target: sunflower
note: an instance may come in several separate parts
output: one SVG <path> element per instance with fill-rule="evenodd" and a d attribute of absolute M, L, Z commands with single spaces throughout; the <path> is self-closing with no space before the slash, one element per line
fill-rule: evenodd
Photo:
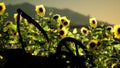
<path fill-rule="evenodd" d="M 97 26 L 97 22 L 95 18 L 90 18 L 89 21 L 91 27 L 96 28 Z"/>
<path fill-rule="evenodd" d="M 59 27 L 61 30 L 63 27 L 63 25 L 61 23 Z"/>
<path fill-rule="evenodd" d="M 88 34 L 88 29 L 84 27 L 83 26 L 80 30 L 83 35 L 87 36 Z"/>
<path fill-rule="evenodd" d="M 6 23 L 5 21 L 4 27 L 6 27 L 10 25 L 10 24 L 14 24 L 13 23 L 12 21 L 7 21 Z"/>
<path fill-rule="evenodd" d="M 15 21 L 17 21 L 17 19 L 18 13 L 14 13 L 14 17 L 13 15 Z M 22 20 L 22 16 L 20 14 L 20 22 Z"/>
<path fill-rule="evenodd" d="M 114 37 L 118 39 L 120 39 L 120 25 L 114 25 L 114 31 L 113 29 L 114 34 Z"/>
<path fill-rule="evenodd" d="M 57 20 L 61 17 L 60 16 L 59 14 L 55 14 L 54 16 L 53 14 L 53 19 Z"/>
<path fill-rule="evenodd" d="M 13 36 L 17 36 L 16 37 L 19 35 L 18 32 L 13 32 Z"/>
<path fill-rule="evenodd" d="M 4 25 L 3 32 L 9 31 L 7 30 L 17 31 L 17 25 L 13 24 L 13 22 L 11 21 L 7 21 L 7 23 L 6 21 Z"/>
<path fill-rule="evenodd" d="M 111 26 L 107 26 L 106 29 L 106 33 L 105 31 L 106 36 L 111 36 L 113 32 L 113 27 Z"/>
<path fill-rule="evenodd" d="M 91 42 L 88 43 L 89 46 L 87 47 L 90 49 L 95 49 L 101 46 L 101 42 L 98 40 L 93 39 L 89 41 Z"/>
<path fill-rule="evenodd" d="M 7 23 L 6 21 L 4 25 L 3 32 L 5 32 L 9 30 L 8 26 L 9 28 L 9 25 L 13 24 L 13 22 L 11 21 L 7 21 Z"/>
<path fill-rule="evenodd" d="M 64 26 L 63 28 L 59 30 L 59 34 L 61 38 L 65 38 L 67 34 L 68 28 L 67 30 Z"/>
<path fill-rule="evenodd" d="M 59 14 L 54 14 L 56 15 L 52 15 L 54 16 L 52 17 L 54 21 L 55 19 L 56 24 L 57 22 L 58 29 L 61 25 L 61 16 Z"/>
<path fill-rule="evenodd" d="M 0 15 L 3 15 L 6 9 L 6 7 L 3 1 L 2 3 L 1 1 L 0 6 Z"/>
<path fill-rule="evenodd" d="M 101 41 L 97 40 L 97 44 L 96 48 L 99 48 L 101 45 L 102 44 Z"/>
<path fill-rule="evenodd" d="M 23 19 L 23 20 L 25 24 L 25 25 L 29 26 L 33 24 L 26 19 Z"/>
<path fill-rule="evenodd" d="M 46 10 L 44 6 L 45 5 L 36 5 L 35 10 L 38 16 L 39 15 L 41 17 L 43 17 L 45 14 Z"/>
<path fill-rule="evenodd" d="M 70 25 L 70 21 L 66 16 L 62 16 L 64 17 L 61 17 L 61 23 L 64 24 L 62 25 L 66 27 Z"/>
<path fill-rule="evenodd" d="M 107 26 L 106 29 L 107 31 L 111 32 L 113 29 L 113 27 L 111 26 Z"/>

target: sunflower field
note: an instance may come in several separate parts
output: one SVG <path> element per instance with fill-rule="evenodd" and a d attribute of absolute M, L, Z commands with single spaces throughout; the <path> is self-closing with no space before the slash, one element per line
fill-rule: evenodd
<path fill-rule="evenodd" d="M 19 13 L 21 14 L 19 18 L 20 33 L 19 34 L 18 27 L 18 18 L 19 14 L 18 13 L 14 13 L 14 21 L 9 21 L 11 20 L 5 21 L 4 19 L 8 17 L 9 13 L 5 11 L 7 9 L 5 4 L 2 1 L 0 4 L 0 51 L 6 49 L 17 49 L 22 48 L 22 44 L 24 44 L 24 48 L 26 52 L 32 54 L 30 55 L 39 56 L 45 56 L 49 57 L 50 54 L 55 54 L 58 47 L 58 43 L 62 40 L 66 38 L 71 38 L 81 42 L 86 49 L 87 53 L 85 53 L 83 48 L 81 47 L 77 47 L 78 53 L 76 53 L 76 46 L 75 48 L 76 42 L 70 41 L 65 44 L 62 45 L 66 45 L 61 47 L 61 50 L 67 51 L 67 47 L 66 49 L 65 46 L 69 47 L 70 51 L 74 53 L 75 57 L 78 54 L 82 56 L 86 57 L 86 55 L 90 55 L 93 57 L 91 58 L 86 58 L 85 65 L 88 68 L 119 68 L 120 66 L 120 26 L 119 24 L 115 25 L 110 25 L 108 26 L 104 25 L 104 22 L 99 25 L 98 26 L 97 21 L 95 17 L 90 17 L 88 23 L 90 24 L 86 27 L 87 26 L 83 26 L 79 28 L 73 28 L 71 31 L 70 25 L 71 21 L 70 20 L 67 16 L 62 16 L 59 14 L 54 14 L 53 11 L 55 10 L 50 10 L 47 16 L 44 14 L 46 14 L 46 10 L 44 6 L 45 5 L 36 5 L 35 7 L 35 11 L 36 13 L 35 18 L 31 18 L 38 23 L 37 24 L 41 26 L 46 33 L 48 38 L 47 40 L 46 38 L 41 31 L 32 24 L 32 21 L 30 21 L 24 17 L 23 19 L 24 14 L 23 13 Z M 0 56 L 0 60 L 4 59 L 4 58 L 1 54 Z M 22 43 L 21 45 L 20 37 L 20 35 L 22 39 Z M 63 58 L 65 58 L 65 55 L 63 55 Z M 66 61 L 66 63 L 69 63 L 69 61 Z"/>

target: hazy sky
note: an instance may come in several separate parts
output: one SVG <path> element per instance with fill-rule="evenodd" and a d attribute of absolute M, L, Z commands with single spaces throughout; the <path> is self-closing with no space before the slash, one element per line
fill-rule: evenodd
<path fill-rule="evenodd" d="M 46 6 L 52 7 L 63 8 L 68 8 L 77 12 L 81 13 L 85 15 L 89 15 L 96 18 L 96 19 L 108 22 L 114 24 L 120 24 L 120 0 L 0 0 L 0 2 L 3 1 L 7 4 L 16 4 L 20 3 L 27 2 L 37 5 L 38 4 L 42 4 Z"/>

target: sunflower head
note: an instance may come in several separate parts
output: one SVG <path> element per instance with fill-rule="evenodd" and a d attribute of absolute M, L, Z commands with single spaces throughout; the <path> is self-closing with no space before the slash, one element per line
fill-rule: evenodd
<path fill-rule="evenodd" d="M 6 32 L 10 29 L 7 27 L 10 27 L 8 26 L 14 23 L 12 21 L 8 21 L 6 22 L 5 22 L 3 30 L 3 32 Z"/>
<path fill-rule="evenodd" d="M 3 32 L 9 31 L 7 30 L 17 31 L 17 25 L 13 24 L 13 22 L 11 21 L 7 21 L 7 23 L 6 21 L 4 25 Z"/>
<path fill-rule="evenodd" d="M 0 15 L 3 15 L 6 9 L 6 7 L 3 1 L 2 3 L 1 1 L 0 6 Z"/>
<path fill-rule="evenodd" d="M 23 20 L 26 26 L 27 25 L 31 25 L 33 24 L 26 19 L 23 19 Z"/>
<path fill-rule="evenodd" d="M 99 48 L 101 45 L 102 44 L 101 41 L 97 40 L 97 43 L 96 48 Z"/>
<path fill-rule="evenodd" d="M 120 39 L 120 25 L 115 25 L 114 28 L 113 33 L 114 31 L 114 37 L 118 39 Z"/>
<path fill-rule="evenodd" d="M 64 26 L 63 28 L 59 30 L 59 34 L 61 38 L 65 38 L 67 34 L 67 30 Z"/>
<path fill-rule="evenodd" d="M 88 29 L 84 27 L 83 26 L 80 30 L 82 34 L 83 35 L 87 36 L 88 34 Z"/>
<path fill-rule="evenodd" d="M 59 27 L 60 27 L 61 30 L 63 27 L 63 25 L 61 23 Z"/>
<path fill-rule="evenodd" d="M 59 14 L 55 14 L 54 16 L 53 14 L 53 19 L 56 20 L 57 20 L 61 17 L 60 16 Z"/>
<path fill-rule="evenodd" d="M 14 32 L 13 35 L 14 36 L 18 36 L 18 32 Z"/>
<path fill-rule="evenodd" d="M 90 40 L 90 42 L 88 44 L 88 48 L 91 49 L 95 49 L 101 46 L 101 42 L 99 40 L 95 40 L 94 39 Z"/>
<path fill-rule="evenodd" d="M 10 24 L 14 24 L 13 23 L 12 21 L 7 21 L 6 23 L 5 21 L 4 27 L 6 27 L 10 25 Z"/>
<path fill-rule="evenodd" d="M 70 20 L 66 18 L 68 17 L 64 16 L 62 17 L 61 18 L 61 24 L 62 22 L 63 26 L 68 27 L 70 24 Z"/>
<path fill-rule="evenodd" d="M 97 26 L 97 22 L 95 18 L 90 18 L 89 21 L 91 27 L 96 28 Z"/>
<path fill-rule="evenodd" d="M 110 32 L 111 30 L 112 32 L 113 27 L 111 26 L 107 26 L 106 30 Z"/>
<path fill-rule="evenodd" d="M 43 17 L 45 14 L 46 10 L 44 6 L 45 5 L 36 5 L 35 10 L 38 16 L 39 15 L 41 17 Z"/>
<path fill-rule="evenodd" d="M 111 36 L 113 32 L 113 27 L 111 26 L 107 26 L 106 29 L 106 33 L 105 31 L 106 36 Z"/>
<path fill-rule="evenodd" d="M 16 22 L 17 20 L 18 13 L 14 13 L 13 17 Z M 20 14 L 20 22 L 22 20 L 22 16 Z"/>
<path fill-rule="evenodd" d="M 91 40 L 89 43 L 89 48 L 95 48 L 96 44 L 96 41 L 95 40 Z"/>

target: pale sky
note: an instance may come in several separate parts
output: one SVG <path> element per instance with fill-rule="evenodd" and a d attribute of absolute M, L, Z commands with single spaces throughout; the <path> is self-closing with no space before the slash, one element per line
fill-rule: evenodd
<path fill-rule="evenodd" d="M 68 8 L 74 11 L 81 13 L 85 15 L 90 15 L 91 17 L 95 17 L 96 19 L 108 22 L 114 24 L 120 24 L 120 0 L 0 0 L 0 2 L 2 1 L 6 3 L 7 4 L 15 4 L 22 3 L 26 2 L 31 3 L 35 5 L 42 4 L 49 7 L 64 8 Z"/>

